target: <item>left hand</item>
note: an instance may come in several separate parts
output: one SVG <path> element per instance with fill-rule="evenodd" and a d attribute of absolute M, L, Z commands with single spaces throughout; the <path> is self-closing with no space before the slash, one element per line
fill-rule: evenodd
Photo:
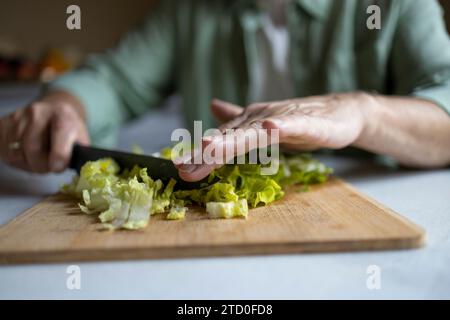
<path fill-rule="evenodd" d="M 238 106 L 219 100 L 213 100 L 211 106 L 213 113 L 223 124 L 218 128 L 223 131 L 227 129 L 279 129 L 279 141 L 281 146 L 291 149 L 309 151 L 321 148 L 339 149 L 354 144 L 361 135 L 365 127 L 366 111 L 372 100 L 370 95 L 363 93 L 349 93 L 347 94 L 336 94 L 253 104 L 244 109 Z M 195 164 L 178 165 L 180 177 L 187 181 L 197 181 L 207 176 L 212 170 L 220 165 Z M 225 140 L 225 136 L 207 137 L 203 140 L 221 147 L 225 145 L 242 143 L 242 136 L 237 136 L 233 139 Z M 232 150 L 240 150 L 234 146 L 231 146 Z M 240 148 L 245 152 L 250 151 Z M 239 156 L 236 152 L 233 156 Z M 224 159 L 225 162 L 230 159 Z"/>

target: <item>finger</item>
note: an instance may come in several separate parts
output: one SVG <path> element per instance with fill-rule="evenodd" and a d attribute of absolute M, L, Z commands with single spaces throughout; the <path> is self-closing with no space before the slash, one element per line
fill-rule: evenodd
<path fill-rule="evenodd" d="M 220 123 L 224 123 L 232 120 L 240 115 L 241 115 L 244 110 L 242 107 L 233 104 L 217 99 L 213 99 L 211 103 L 211 110 L 214 116 Z"/>
<path fill-rule="evenodd" d="M 268 129 L 279 129 L 279 133 L 280 143 L 291 144 L 304 145 L 322 147 L 327 147 L 331 146 L 330 141 L 331 124 L 326 118 L 310 117 L 306 115 L 302 115 L 300 116 L 284 116 L 273 118 L 265 119 L 262 124 L 262 127 Z"/>
<path fill-rule="evenodd" d="M 78 137 L 78 130 L 75 123 L 71 118 L 65 117 L 59 113 L 52 118 L 51 125 L 50 143 L 49 166 L 49 170 L 53 172 L 60 172 L 64 170 L 69 163 L 73 146 Z"/>
<path fill-rule="evenodd" d="M 234 128 L 239 126 L 247 117 L 247 115 L 244 108 L 237 106 L 233 104 L 216 99 L 214 99 L 211 104 L 211 109 L 213 114 L 222 124 L 217 128 L 222 131 L 230 128 Z"/>
<path fill-rule="evenodd" d="M 211 137 L 204 137 L 201 142 L 201 146 L 192 150 L 190 153 L 181 158 L 180 158 L 178 162 L 174 162 L 177 169 L 181 178 L 186 181 L 197 181 L 202 179 L 209 175 L 214 169 L 220 167 L 222 164 L 207 164 L 203 163 L 203 152 L 211 142 Z"/>
<path fill-rule="evenodd" d="M 245 108 L 245 110 L 242 114 L 230 121 L 220 126 L 219 129 L 224 132 L 227 129 L 232 129 L 241 128 L 245 129 L 251 127 L 256 127 L 252 124 L 259 122 L 258 121 L 267 117 L 272 112 L 269 107 L 270 103 L 256 103 L 252 104 Z M 258 127 L 261 128 L 261 126 Z"/>
<path fill-rule="evenodd" d="M 211 165 L 192 165 L 192 169 L 183 170 L 179 170 L 179 176 L 184 180 L 189 182 L 193 182 L 201 180 L 207 177 L 213 170 L 217 168 L 217 166 Z M 188 171 L 191 170 L 193 171 Z"/>
<path fill-rule="evenodd" d="M 269 118 L 263 119 L 261 124 L 262 128 L 269 129 L 278 129 L 280 137 L 280 143 L 289 143 L 294 138 L 302 138 L 308 132 L 307 124 L 304 117 L 292 116 L 278 116 L 280 117 Z"/>
<path fill-rule="evenodd" d="M 23 150 L 23 146 L 17 149 L 9 147 L 13 143 L 21 143 L 24 131 L 28 123 L 27 118 L 23 116 L 23 110 L 21 109 L 12 114 L 6 118 L 2 120 L 2 129 L 3 133 L 2 135 L 5 142 L 4 144 L 4 148 L 1 155 L 5 162 L 13 166 L 23 169 L 28 170 L 24 155 Z"/>
<path fill-rule="evenodd" d="M 84 146 L 88 146 L 90 143 L 90 137 L 87 129 L 83 124 L 83 127 L 78 129 L 77 137 L 75 141 L 76 143 Z"/>
<path fill-rule="evenodd" d="M 236 157 L 244 155 L 250 151 L 259 148 L 263 148 L 267 147 L 270 141 L 267 130 L 259 130 L 252 128 L 245 130 L 232 130 L 221 136 L 206 137 L 207 141 L 204 145 L 202 154 L 203 164 L 191 164 L 178 167 L 180 176 L 187 181 L 197 181 L 207 176 L 213 170 L 220 167 Z"/>
<path fill-rule="evenodd" d="M 30 122 L 26 129 L 22 140 L 25 159 L 31 171 L 38 173 L 43 173 L 48 172 L 49 168 L 48 167 L 49 137 L 49 125 L 47 116 L 42 108 L 38 109 L 36 106 L 32 106 L 28 109 Z"/>
<path fill-rule="evenodd" d="M 239 127 L 246 121 L 247 117 L 247 115 L 243 113 L 243 114 L 235 118 L 234 119 L 219 126 L 218 128 L 222 133 L 229 129 L 234 129 Z"/>
<path fill-rule="evenodd" d="M 280 147 L 286 150 L 304 151 L 307 152 L 313 151 L 319 149 L 320 149 L 320 147 L 316 145 L 306 144 L 295 144 L 287 143 L 284 143 L 280 144 Z"/>

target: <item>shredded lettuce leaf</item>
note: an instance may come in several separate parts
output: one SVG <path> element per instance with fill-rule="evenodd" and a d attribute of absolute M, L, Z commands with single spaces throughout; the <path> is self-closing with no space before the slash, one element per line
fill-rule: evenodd
<path fill-rule="evenodd" d="M 206 202 L 206 212 L 208 213 L 209 217 L 215 219 L 219 218 L 223 218 L 227 219 L 239 217 L 247 218 L 248 212 L 248 205 L 246 199 L 241 199 L 237 201 L 221 202 Z"/>
<path fill-rule="evenodd" d="M 321 183 L 327 180 L 333 170 L 306 154 L 298 155 L 281 155 L 279 162 L 279 171 L 273 176 L 261 175 L 261 164 L 228 164 L 212 172 L 209 177 L 206 185 L 199 189 L 173 191 L 177 181 L 172 179 L 164 186 L 161 180 L 153 180 L 147 173 L 147 169 L 136 166 L 130 170 L 126 169 L 122 171 L 114 160 L 108 158 L 87 162 L 82 168 L 79 176 L 75 176 L 71 183 L 62 187 L 62 192 L 78 198 L 80 210 L 87 214 L 97 214 L 104 227 L 111 230 L 122 229 L 136 230 L 146 227 L 152 215 L 156 214 L 167 213 L 166 220 L 179 220 L 185 218 L 187 211 L 187 205 L 196 204 L 205 207 L 209 218 L 247 218 L 249 209 L 262 205 L 267 205 L 283 197 L 285 188 L 291 185 L 300 185 L 299 191 L 306 191 L 311 184 Z M 160 152 L 165 157 L 169 157 L 171 149 L 167 148 Z"/>
<path fill-rule="evenodd" d="M 186 207 L 171 207 L 170 211 L 166 217 L 166 219 L 171 220 L 181 220 L 185 218 L 185 216 L 187 209 Z"/>

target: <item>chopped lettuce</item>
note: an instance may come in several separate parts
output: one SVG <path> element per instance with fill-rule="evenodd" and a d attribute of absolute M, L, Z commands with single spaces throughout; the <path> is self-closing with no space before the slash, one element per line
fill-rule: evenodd
<path fill-rule="evenodd" d="M 186 207 L 172 207 L 170 210 L 170 211 L 166 217 L 166 219 L 171 220 L 180 220 L 185 218 L 185 216 L 187 209 Z"/>
<path fill-rule="evenodd" d="M 209 217 L 214 219 L 221 218 L 229 219 L 231 218 L 240 217 L 247 218 L 248 212 L 248 207 L 246 199 L 241 199 L 237 201 L 221 202 L 206 202 L 206 211 Z"/>
<path fill-rule="evenodd" d="M 166 220 L 179 220 L 185 218 L 187 210 L 186 205 L 195 204 L 205 207 L 209 218 L 247 218 L 249 209 L 262 205 L 267 205 L 283 197 L 284 193 L 283 188 L 292 185 L 301 185 L 300 191 L 308 190 L 309 185 L 326 181 L 332 170 L 309 155 L 302 154 L 293 156 L 281 156 L 279 162 L 279 170 L 274 176 L 261 175 L 261 164 L 228 164 L 212 172 L 209 177 L 208 182 L 202 188 L 191 190 L 181 190 L 173 191 L 177 181 L 172 179 L 165 186 L 161 180 L 153 180 L 147 173 L 147 169 L 136 166 L 130 170 L 126 169 L 121 171 L 116 162 L 111 159 L 103 159 L 87 162 L 82 168 L 79 176 L 74 177 L 73 182 L 62 187 L 62 191 L 80 199 L 79 207 L 82 212 L 89 214 L 97 214 L 104 227 L 108 229 L 140 229 L 146 227 L 152 214 L 167 213 Z M 170 157 L 171 148 L 166 148 L 161 153 L 163 157 Z"/>
<path fill-rule="evenodd" d="M 100 213 L 99 217 L 102 222 L 108 225 L 108 228 L 113 229 L 121 228 L 128 229 L 138 229 L 146 226 L 148 222 L 153 200 L 153 189 L 146 184 L 138 181 L 137 177 L 133 177 L 129 182 L 123 181 L 118 182 L 113 193 L 105 197 L 109 205 L 108 209 Z"/>

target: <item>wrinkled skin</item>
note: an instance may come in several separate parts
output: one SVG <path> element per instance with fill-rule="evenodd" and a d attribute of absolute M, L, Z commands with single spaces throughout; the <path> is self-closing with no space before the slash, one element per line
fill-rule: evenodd
<path fill-rule="evenodd" d="M 81 144 L 89 144 L 89 137 L 85 122 L 83 109 L 73 98 L 63 93 L 54 93 L 39 101 L 35 102 L 24 108 L 19 109 L 6 117 L 0 119 L 0 159 L 12 166 L 28 171 L 37 173 L 60 172 L 66 168 L 70 160 L 73 145 L 76 141 Z M 11 149 L 11 144 L 20 142 L 20 147 Z"/>
<path fill-rule="evenodd" d="M 224 132 L 228 129 L 275 129 L 279 129 L 279 141 L 281 146 L 290 149 L 308 151 L 320 148 L 328 148 L 337 149 L 351 145 L 358 139 L 363 129 L 365 108 L 360 107 L 361 102 L 368 104 L 372 102 L 369 97 L 362 93 L 351 94 L 316 96 L 272 102 L 252 104 L 245 109 L 220 100 L 213 100 L 211 107 L 213 113 L 219 121 L 224 123 L 218 128 Z M 180 176 L 185 180 L 194 181 L 205 177 L 216 167 L 221 165 L 204 165 L 183 164 L 178 165 Z M 243 143 L 244 136 L 240 134 L 233 139 L 225 140 L 224 136 L 207 137 L 203 139 L 203 146 L 213 144 L 218 148 L 230 147 L 230 143 Z M 222 164 L 230 159 L 224 159 Z M 250 151 L 244 148 L 245 153 Z M 239 155 L 237 151 L 234 155 Z"/>

